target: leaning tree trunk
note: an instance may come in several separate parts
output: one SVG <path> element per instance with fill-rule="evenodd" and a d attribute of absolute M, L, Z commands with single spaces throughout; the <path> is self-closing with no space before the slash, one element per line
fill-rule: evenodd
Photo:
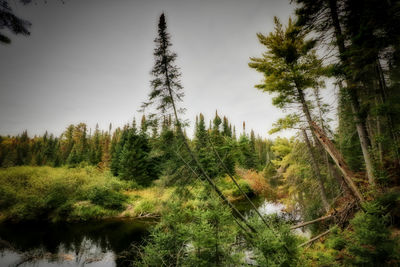
<path fill-rule="evenodd" d="M 349 189 L 346 183 L 341 175 L 339 175 L 337 169 L 336 169 L 334 164 L 329 160 L 329 155 L 327 151 L 323 148 L 322 144 L 318 141 L 316 136 L 314 132 L 311 127 L 311 129 L 314 139 L 318 145 L 321 154 L 324 154 L 324 157 L 325 163 L 327 167 L 329 175 L 331 179 L 335 179 L 338 185 L 339 189 L 343 188 L 344 191 L 349 191 Z M 320 124 L 322 129 L 322 131 L 326 132 L 323 118 L 322 109 L 320 101 L 319 92 L 318 88 L 315 88 L 314 91 L 316 101 L 319 113 Z"/>
<path fill-rule="evenodd" d="M 318 161 L 315 155 L 308 137 L 306 132 L 303 128 L 303 134 L 311 157 L 314 174 L 317 179 L 318 180 L 321 193 L 321 198 L 323 202 L 324 206 L 327 211 L 329 211 L 329 206 L 330 206 L 327 200 L 326 192 L 323 181 Z M 298 93 L 300 103 L 301 103 L 304 115 L 305 115 L 310 129 L 312 129 L 312 121 L 310 113 L 306 102 L 305 99 L 303 91 L 299 88 L 296 82 L 295 82 Z M 316 146 L 320 145 L 319 144 L 319 143 L 312 131 L 312 135 L 315 141 Z"/>
<path fill-rule="evenodd" d="M 397 161 L 400 165 L 400 155 L 399 138 L 397 134 L 396 133 L 393 121 L 393 117 L 391 113 L 386 113 L 387 121 L 389 130 L 392 138 L 393 144 L 393 149 L 395 153 Z M 378 58 L 376 64 L 376 68 L 379 84 L 379 92 L 381 100 L 383 103 L 387 103 L 387 87 L 383 71 L 381 65 L 380 61 Z"/>
<path fill-rule="evenodd" d="M 335 162 L 337 166 L 341 171 L 346 182 L 353 195 L 357 198 L 359 202 L 363 202 L 364 199 L 361 193 L 358 189 L 354 182 L 354 173 L 350 169 L 344 160 L 342 156 L 337 150 L 331 141 L 327 137 L 323 131 L 314 123 L 312 123 L 312 129 L 315 135 Z"/>
<path fill-rule="evenodd" d="M 316 158 L 310 142 L 307 134 L 305 129 L 302 129 L 302 132 L 311 158 L 312 166 L 314 174 L 317 179 L 319 185 L 321 198 L 324 207 L 327 213 L 329 210 L 330 206 L 327 200 L 326 192 L 320 172 L 320 170 L 318 162 Z"/>
<path fill-rule="evenodd" d="M 350 102 L 354 120 L 359 138 L 362 151 L 367 173 L 369 183 L 374 186 L 375 180 L 372 159 L 371 155 L 369 151 L 369 141 L 367 131 L 366 133 L 365 121 L 360 115 L 360 108 L 357 91 L 357 87 L 355 86 L 355 82 L 351 78 L 349 74 L 346 74 L 346 82 L 348 90 L 347 90 L 350 97 Z M 336 41 L 342 63 L 347 64 L 348 62 L 345 55 L 346 51 L 344 40 L 339 20 L 338 12 L 337 7 L 337 0 L 328 0 L 331 18 L 334 29 Z"/>

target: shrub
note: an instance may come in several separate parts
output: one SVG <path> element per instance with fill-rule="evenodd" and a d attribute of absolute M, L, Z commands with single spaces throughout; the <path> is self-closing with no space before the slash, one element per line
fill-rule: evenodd
<path fill-rule="evenodd" d="M 263 196 L 269 199 L 275 199 L 275 193 L 271 188 L 267 180 L 262 174 L 255 171 L 249 170 L 237 170 L 238 172 L 243 178 L 250 186 L 251 190 L 257 195 L 259 196 Z"/>
<path fill-rule="evenodd" d="M 120 210 L 124 208 L 124 203 L 127 198 L 126 196 L 119 192 L 113 190 L 104 186 L 102 187 L 96 186 L 91 189 L 91 190 L 88 195 L 88 199 L 95 205 L 99 205 L 105 208 L 110 209 Z"/>
<path fill-rule="evenodd" d="M 347 254 L 346 263 L 350 265 L 375 266 L 384 266 L 394 262 L 399 264 L 400 256 L 398 253 L 400 250 L 399 241 L 391 237 L 391 233 L 388 227 L 388 217 L 386 214 L 386 209 L 378 204 L 377 202 L 370 202 L 363 205 L 365 211 L 361 211 L 356 214 L 355 218 L 351 220 L 350 224 L 353 230 L 347 232 L 348 241 L 346 247 Z"/>
<path fill-rule="evenodd" d="M 242 180 L 238 180 L 238 183 L 243 192 L 250 198 L 254 196 L 254 193 L 252 189 L 247 181 L 240 179 Z M 234 197 L 238 197 L 242 195 L 242 192 L 236 187 L 238 186 L 234 186 L 234 190 L 233 190 L 232 194 Z"/>
<path fill-rule="evenodd" d="M 204 190 L 194 199 L 199 201 L 192 201 L 192 208 L 187 208 L 181 201 L 169 201 L 162 214 L 160 223 L 155 226 L 151 232 L 151 238 L 145 246 L 141 247 L 139 259 L 135 266 L 242 266 L 241 255 L 235 251 L 233 244 L 237 235 L 237 230 L 229 210 L 218 199 L 210 197 L 209 190 Z M 210 199 L 205 201 L 205 197 Z"/>
<path fill-rule="evenodd" d="M 254 244 L 256 260 L 259 266 L 303 266 L 299 261 L 299 239 L 291 232 L 290 227 L 286 221 L 274 214 L 273 215 L 265 216 L 265 219 L 268 223 L 269 227 L 266 227 L 259 217 L 255 216 L 251 216 L 251 223 L 255 229 L 258 229 L 258 233 L 252 239 L 252 243 Z"/>

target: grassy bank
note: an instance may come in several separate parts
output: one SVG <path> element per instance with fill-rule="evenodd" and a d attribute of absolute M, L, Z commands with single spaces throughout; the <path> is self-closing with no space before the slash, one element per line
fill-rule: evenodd
<path fill-rule="evenodd" d="M 116 178 L 108 171 L 101 171 L 94 167 L 71 168 L 33 167 L 23 166 L 0 169 L 0 220 L 20 221 L 29 220 L 70 221 L 100 219 L 115 217 L 131 218 L 146 217 L 153 217 L 160 214 L 164 203 L 168 200 L 174 189 L 173 187 L 164 188 L 156 184 L 147 188 L 139 188 L 133 184 Z M 244 172 L 238 182 L 246 193 L 251 196 L 267 194 L 267 185 L 260 185 L 261 178 L 251 172 Z M 243 198 L 239 191 L 228 177 L 223 177 L 216 180 L 217 185 L 231 201 L 237 201 Z M 200 189 L 200 184 L 189 187 L 193 194 Z"/>
<path fill-rule="evenodd" d="M 13 167 L 0 170 L 0 210 L 2 219 L 19 221 L 22 220 L 50 220 L 54 221 L 65 220 L 84 220 L 117 215 L 124 207 L 127 197 L 122 193 L 129 185 L 112 176 L 107 172 L 101 172 L 92 167 L 78 168 L 24 167 Z"/>

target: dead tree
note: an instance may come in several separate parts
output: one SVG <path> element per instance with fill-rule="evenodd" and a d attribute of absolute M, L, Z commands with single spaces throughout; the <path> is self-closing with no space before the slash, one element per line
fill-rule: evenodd
<path fill-rule="evenodd" d="M 327 151 L 342 173 L 345 181 L 349 188 L 352 194 L 357 198 L 360 203 L 364 202 L 364 198 L 356 185 L 353 181 L 355 176 L 348 166 L 344 159 L 340 153 L 335 147 L 328 137 L 326 135 L 319 127 L 315 122 L 312 122 L 312 129 L 315 135 L 326 151 Z"/>

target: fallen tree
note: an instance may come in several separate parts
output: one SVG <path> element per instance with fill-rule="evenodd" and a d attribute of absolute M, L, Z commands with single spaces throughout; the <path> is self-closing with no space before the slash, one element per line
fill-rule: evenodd
<path fill-rule="evenodd" d="M 336 149 L 334 145 L 331 141 L 326 135 L 324 131 L 314 122 L 312 122 L 312 129 L 315 135 L 324 148 L 332 158 L 343 175 L 344 179 L 350 190 L 353 196 L 357 198 L 360 203 L 364 202 L 364 198 L 358 188 L 354 181 L 355 176 L 348 166 L 340 152 Z"/>

